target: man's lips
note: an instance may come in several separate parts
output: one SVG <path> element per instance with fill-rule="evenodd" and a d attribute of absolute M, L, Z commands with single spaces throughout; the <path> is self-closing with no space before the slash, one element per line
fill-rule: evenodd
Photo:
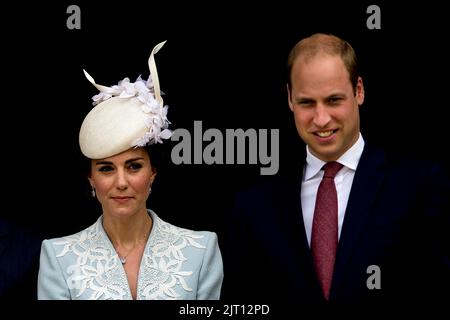
<path fill-rule="evenodd" d="M 323 130 L 312 132 L 315 135 L 321 138 L 327 138 L 331 136 L 337 132 L 339 130 L 337 129 L 331 129 L 327 130 Z"/>

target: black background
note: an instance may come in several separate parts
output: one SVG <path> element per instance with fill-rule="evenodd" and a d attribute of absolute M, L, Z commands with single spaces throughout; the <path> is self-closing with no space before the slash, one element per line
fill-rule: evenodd
<path fill-rule="evenodd" d="M 366 141 L 377 145 L 448 164 L 445 154 L 448 148 L 448 82 L 449 62 L 446 48 L 448 16 L 442 6 L 429 2 L 415 5 L 410 2 L 395 5 L 379 1 L 363 1 L 356 4 L 341 4 L 270 1 L 266 4 L 227 1 L 202 3 L 181 1 L 173 2 L 127 0 L 122 2 L 100 1 L 72 1 L 16 3 L 3 7 L 2 31 L 3 93 L 1 134 L 3 179 L 1 215 L 30 227 L 44 238 L 68 235 L 90 226 L 101 213 L 100 205 L 90 197 L 90 187 L 80 165 L 78 133 L 82 120 L 92 106 L 90 98 L 98 92 L 84 77 L 82 69 L 86 69 L 98 83 L 109 86 L 128 76 L 133 82 L 139 74 L 148 78 L 147 60 L 153 46 L 164 40 L 169 40 L 155 58 L 173 129 L 186 128 L 192 132 L 195 119 L 203 121 L 203 130 L 216 127 L 224 132 L 226 128 L 280 129 L 280 174 L 296 162 L 294 155 L 301 146 L 288 105 L 285 86 L 285 63 L 290 49 L 298 40 L 315 32 L 331 32 L 349 41 L 356 50 L 366 91 L 366 100 L 361 109 L 363 135 Z M 221 239 L 234 193 L 259 179 L 260 165 L 168 165 L 158 176 L 149 204 L 164 220 L 183 227 L 216 231 Z M 81 30 L 69 30 L 66 26 L 67 6 L 77 4 L 81 10 Z M 381 30 L 368 30 L 366 9 L 372 3 L 381 7 Z"/>

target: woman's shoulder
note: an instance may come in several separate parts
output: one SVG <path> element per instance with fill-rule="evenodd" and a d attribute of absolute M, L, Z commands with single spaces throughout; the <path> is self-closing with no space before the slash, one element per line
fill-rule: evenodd
<path fill-rule="evenodd" d="M 51 238 L 43 240 L 43 244 L 61 245 L 69 243 L 83 242 L 92 238 L 98 235 L 100 230 L 101 217 L 95 223 L 88 227 L 82 230 L 72 234 L 64 236 Z"/>
<path fill-rule="evenodd" d="M 217 241 L 217 234 L 212 231 L 201 230 L 203 231 L 194 230 L 174 225 L 174 224 L 165 221 L 158 216 L 151 210 L 149 210 L 149 214 L 150 213 L 154 222 L 154 236 L 161 241 L 172 241 L 178 239 L 183 239 L 188 245 L 196 247 L 203 248 L 210 243 Z"/>

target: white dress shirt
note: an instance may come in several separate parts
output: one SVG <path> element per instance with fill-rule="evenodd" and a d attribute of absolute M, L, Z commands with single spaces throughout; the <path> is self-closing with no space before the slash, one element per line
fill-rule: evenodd
<path fill-rule="evenodd" d="M 311 238 L 313 220 L 317 191 L 323 176 L 324 172 L 321 168 L 327 163 L 312 155 L 307 145 L 306 164 L 304 168 L 302 181 L 301 194 L 303 217 L 308 243 L 310 244 Z M 350 192 L 355 172 L 364 148 L 364 141 L 360 133 L 357 142 L 336 161 L 344 166 L 337 174 L 334 179 L 338 198 L 338 237 L 340 237 L 343 222 Z"/>

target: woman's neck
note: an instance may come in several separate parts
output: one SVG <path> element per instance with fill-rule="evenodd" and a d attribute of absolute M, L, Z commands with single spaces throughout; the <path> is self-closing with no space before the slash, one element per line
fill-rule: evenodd
<path fill-rule="evenodd" d="M 146 241 L 152 228 L 152 220 L 146 209 L 145 212 L 139 213 L 130 217 L 122 218 L 117 218 L 103 213 L 103 227 L 114 246 L 127 247 L 135 246 L 135 245 L 144 240 Z"/>

